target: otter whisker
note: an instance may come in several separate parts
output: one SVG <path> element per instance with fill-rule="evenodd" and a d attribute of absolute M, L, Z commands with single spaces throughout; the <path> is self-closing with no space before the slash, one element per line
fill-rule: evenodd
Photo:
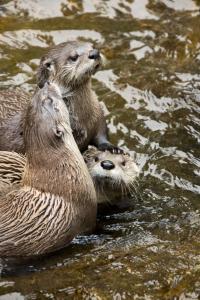
<path fill-rule="evenodd" d="M 144 202 L 144 200 L 139 188 L 139 184 L 136 189 L 136 186 L 135 188 L 134 182 L 132 186 L 134 187 L 134 188 L 136 192 L 136 194 L 140 195 L 139 196 L 139 200 L 142 200 L 140 201 Z"/>
<path fill-rule="evenodd" d="M 130 191 L 131 195 L 134 195 L 132 194 L 136 195 L 137 194 L 137 190 L 133 182 L 128 186 L 128 187 Z"/>
<path fill-rule="evenodd" d="M 127 194 L 130 193 L 128 194 L 132 195 L 133 189 L 131 185 L 130 184 L 126 186 Z"/>
<path fill-rule="evenodd" d="M 126 188 L 124 184 L 122 183 L 121 184 L 122 192 L 123 198 L 126 194 Z"/>

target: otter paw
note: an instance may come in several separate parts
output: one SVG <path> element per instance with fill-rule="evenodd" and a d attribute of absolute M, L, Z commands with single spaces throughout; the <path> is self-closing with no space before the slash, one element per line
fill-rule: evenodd
<path fill-rule="evenodd" d="M 105 151 L 107 150 L 114 154 L 123 154 L 124 152 L 122 149 L 109 143 L 104 143 L 100 145 L 99 145 L 98 149 L 101 151 Z"/>

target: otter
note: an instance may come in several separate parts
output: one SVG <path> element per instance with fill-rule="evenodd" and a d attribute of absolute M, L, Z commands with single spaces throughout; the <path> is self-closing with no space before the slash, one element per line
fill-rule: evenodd
<path fill-rule="evenodd" d="M 100 52 L 89 43 L 78 41 L 71 41 L 56 45 L 47 52 L 41 59 L 39 68 L 37 74 L 37 83 L 40 89 L 48 80 L 55 82 L 59 86 L 61 93 L 70 115 L 70 122 L 74 137 L 81 152 L 87 149 L 88 144 L 93 145 L 100 150 L 107 150 L 118 153 L 123 151 L 111 144 L 108 140 L 108 132 L 103 110 L 99 102 L 95 93 L 92 89 L 91 76 L 98 70 L 102 63 L 102 58 Z M 25 152 L 23 141 L 24 110 L 25 112 L 30 97 L 16 97 L 14 90 L 13 93 L 3 96 L 0 93 L 1 104 L 4 109 L 3 114 L 0 110 L 0 150 L 15 151 L 23 153 Z M 20 101 L 20 105 L 16 106 L 16 101 Z M 14 109 L 9 108 L 14 106 Z"/>
<path fill-rule="evenodd" d="M 55 84 L 45 84 L 42 89 L 37 91 L 27 109 L 24 124 L 24 142 L 26 150 L 26 160 L 21 183 L 19 188 L 14 187 L 14 189 L 0 198 L 0 257 L 23 257 L 46 254 L 67 246 L 74 237 L 81 233 L 90 231 L 95 227 L 97 203 L 95 189 L 85 163 L 72 134 L 67 108 L 57 87 Z"/>

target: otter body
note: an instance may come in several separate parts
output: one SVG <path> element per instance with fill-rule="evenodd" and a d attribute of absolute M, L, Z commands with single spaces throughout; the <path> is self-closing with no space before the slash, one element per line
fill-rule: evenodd
<path fill-rule="evenodd" d="M 93 183 L 83 159 L 73 137 L 70 125 L 68 112 L 60 94 L 54 84 L 46 85 L 37 92 L 28 107 L 24 123 L 24 142 L 26 150 L 26 159 L 22 158 L 20 163 L 20 156 L 15 153 L 9 155 L 12 157 L 12 165 L 15 170 L 18 162 L 20 168 L 24 164 L 24 172 L 19 186 L 15 175 L 13 182 L 16 183 L 11 191 L 0 198 L 0 257 L 17 256 L 30 256 L 48 253 L 64 247 L 78 234 L 94 229 L 96 221 L 96 195 Z M 1 162 L 0 167 L 4 174 L 6 173 L 6 162 L 8 158 L 4 152 L 3 162 Z M 10 168 L 8 173 L 9 177 L 12 172 Z M 14 159 L 12 155 L 16 155 Z"/>
<path fill-rule="evenodd" d="M 21 184 L 22 178 L 24 171 L 26 160 L 25 156 L 22 155 L 15 152 L 1 151 L 0 152 L 0 197 L 6 194 L 6 192 L 13 189 Z"/>
<path fill-rule="evenodd" d="M 79 147 L 82 152 L 86 150 L 89 144 L 98 144 L 98 139 L 104 138 L 104 133 L 106 133 L 106 128 L 105 121 L 102 109 L 96 95 L 91 88 L 91 82 L 88 82 L 82 91 L 78 91 L 74 92 L 73 96 L 69 96 L 68 98 L 63 98 L 69 110 L 70 114 L 70 123 L 72 128 L 73 134 Z M 83 98 L 84 102 L 85 109 L 83 111 Z M 99 146 L 101 147 L 101 143 Z"/>
<path fill-rule="evenodd" d="M 96 95 L 92 89 L 91 82 L 91 77 L 98 69 L 101 64 L 101 55 L 97 49 L 93 49 L 92 44 L 74 41 L 60 44 L 50 49 L 44 57 L 42 57 L 38 71 L 37 78 L 39 87 L 42 87 L 46 81 L 50 80 L 56 83 L 59 87 L 63 98 L 70 114 L 70 122 L 75 140 L 80 150 L 84 151 L 89 144 L 94 145 L 101 150 L 121 151 L 109 143 L 107 136 L 107 128 L 106 123 L 102 109 Z M 3 113 L 0 109 L 0 150 L 6 150 L 24 153 L 25 151 L 23 143 L 23 130 L 24 116 L 31 97 L 24 97 L 24 93 L 20 96 L 19 91 L 17 96 L 0 92 L 1 106 L 5 108 Z"/>

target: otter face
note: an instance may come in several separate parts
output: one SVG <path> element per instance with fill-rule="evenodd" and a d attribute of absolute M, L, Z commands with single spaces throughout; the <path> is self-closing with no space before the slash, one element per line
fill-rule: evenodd
<path fill-rule="evenodd" d="M 92 44 L 78 41 L 72 41 L 59 44 L 50 50 L 41 60 L 40 65 L 37 76 L 38 80 L 38 84 L 41 88 L 48 79 L 55 81 L 58 84 L 62 91 L 70 91 L 71 87 L 77 86 L 86 81 L 97 71 L 100 66 L 102 61 L 101 56 L 99 50 L 93 48 Z"/>
<path fill-rule="evenodd" d="M 118 194 L 118 196 L 123 196 L 129 194 L 133 189 L 134 183 L 136 178 L 139 174 L 139 170 L 133 159 L 129 155 L 125 154 L 113 154 L 108 151 L 102 152 L 93 147 L 92 147 L 84 153 L 84 158 L 88 168 L 90 174 L 95 184 L 97 191 L 104 194 L 104 200 L 99 200 L 103 197 L 99 197 L 98 201 L 109 201 L 109 197 L 112 198 L 112 195 Z"/>
<path fill-rule="evenodd" d="M 46 151 L 51 148 L 57 149 L 61 145 L 65 143 L 66 135 L 70 133 L 69 116 L 68 111 L 62 99 L 60 91 L 56 85 L 52 83 L 46 83 L 42 89 L 38 89 L 33 98 L 31 103 L 28 108 L 25 122 L 24 131 L 24 140 L 26 152 L 29 153 L 29 151 L 32 153 L 39 151 Z"/>

